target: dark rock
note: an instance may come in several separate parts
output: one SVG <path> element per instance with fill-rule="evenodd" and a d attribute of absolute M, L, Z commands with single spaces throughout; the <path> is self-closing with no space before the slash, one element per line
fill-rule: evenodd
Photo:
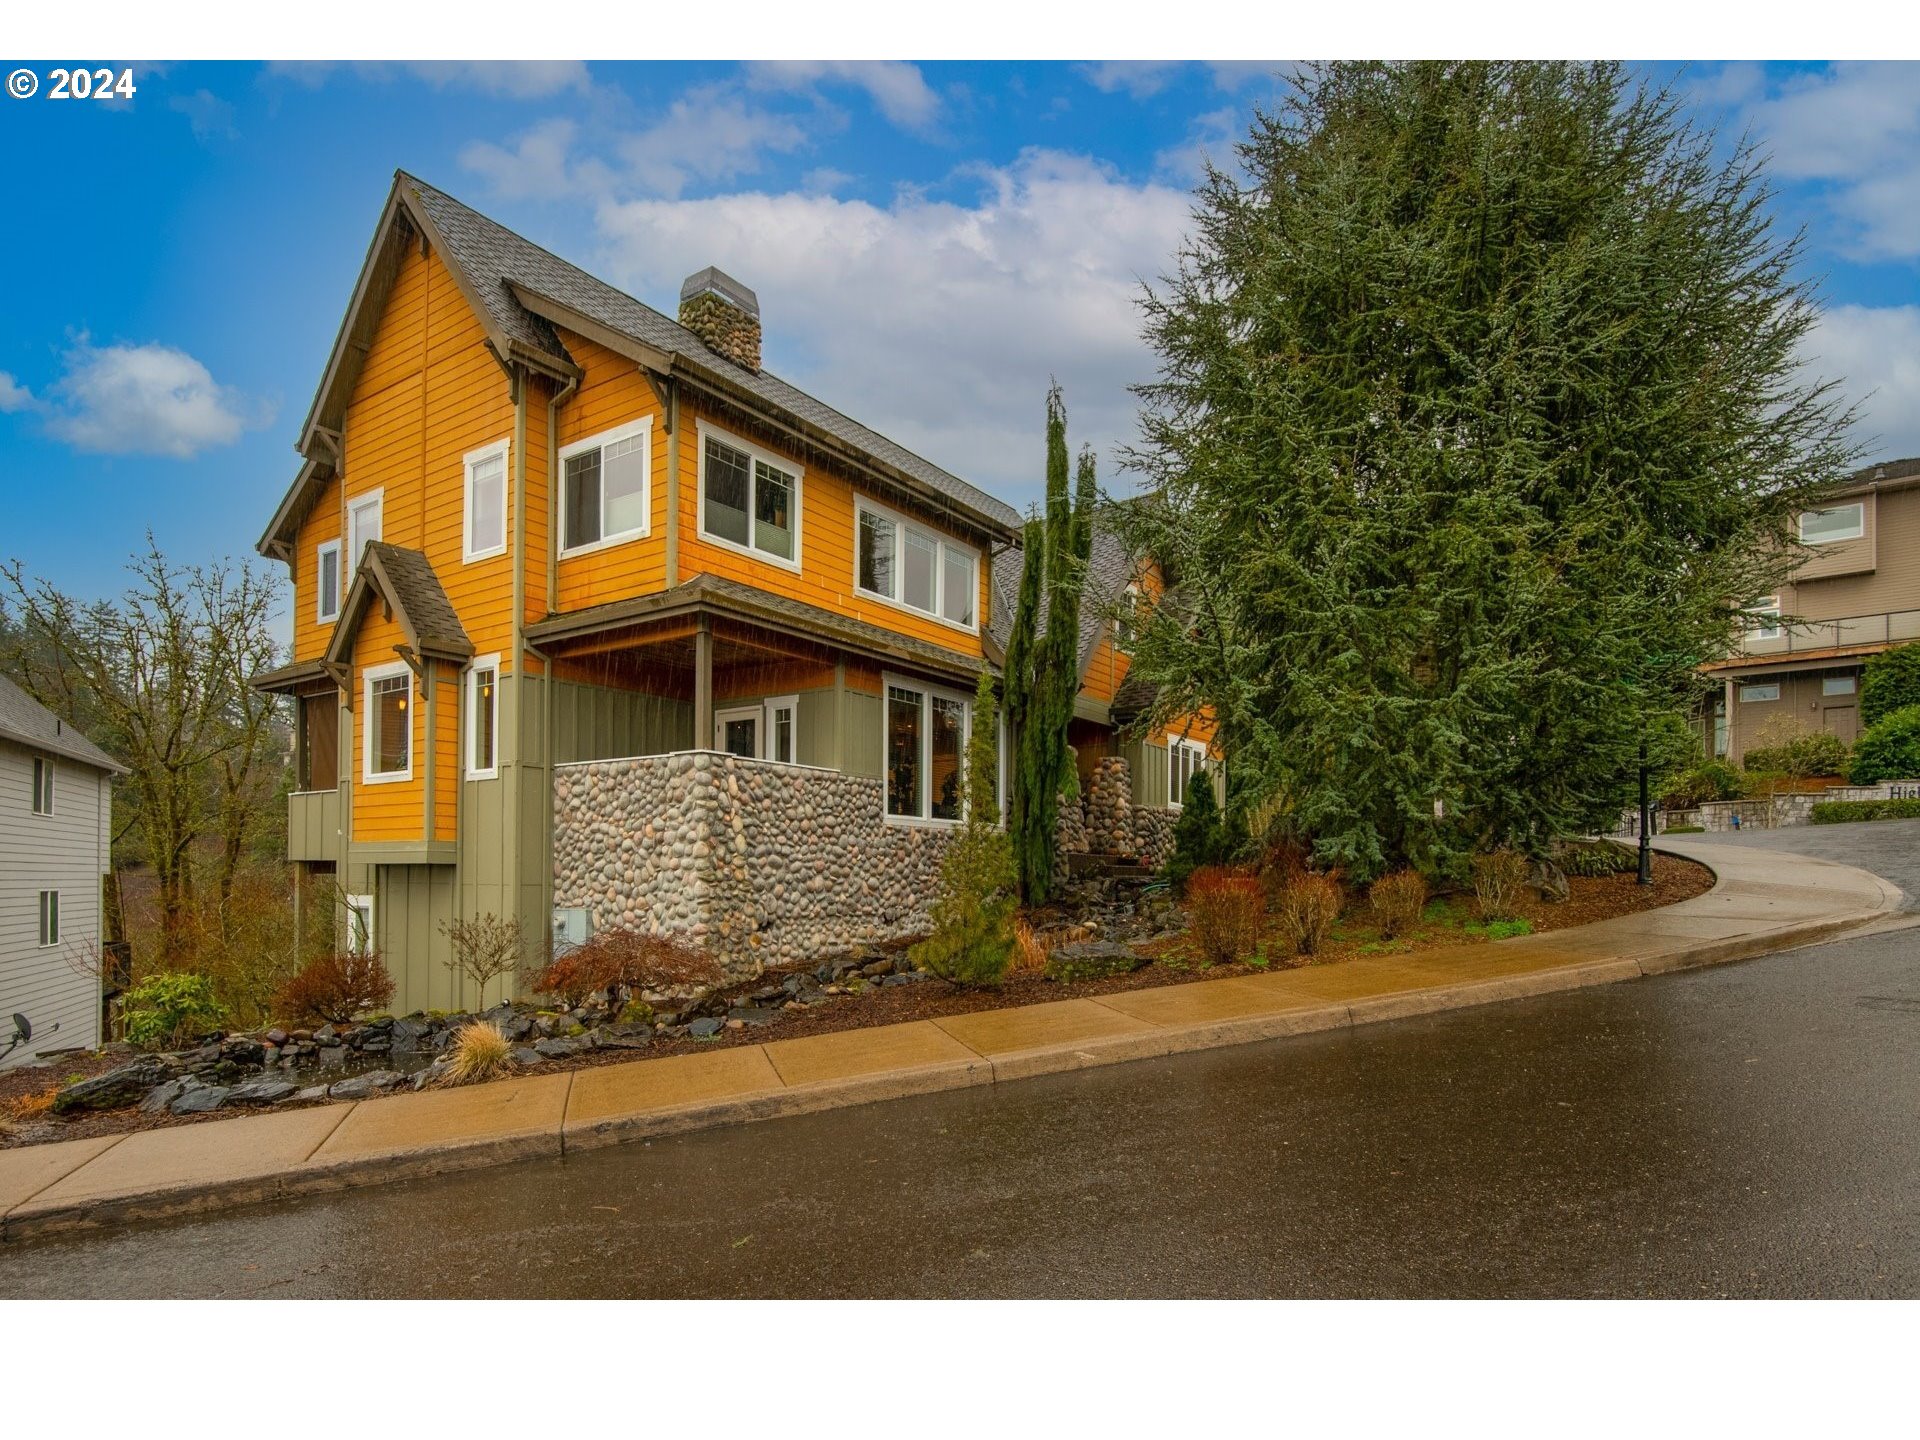
<path fill-rule="evenodd" d="M 338 1067 L 344 1064 L 347 1052 L 345 1046 L 330 1046 L 320 1049 L 317 1053 L 317 1063 L 323 1067 Z"/>
<path fill-rule="evenodd" d="M 267 1031 L 264 1038 L 268 1044 L 278 1047 L 284 1047 L 291 1039 L 296 1038 L 283 1029 L 275 1028 Z"/>
<path fill-rule="evenodd" d="M 419 1042 L 431 1031 L 428 1024 L 408 1019 L 394 1021 L 390 1033 L 391 1051 L 411 1054 L 423 1048 Z"/>
<path fill-rule="evenodd" d="M 442 1060 L 437 1060 L 432 1064 L 415 1074 L 412 1081 L 412 1089 L 418 1091 L 427 1088 L 440 1080 L 450 1067 L 449 1062 Z"/>
<path fill-rule="evenodd" d="M 865 977 L 870 979 L 882 977 L 892 973 L 895 964 L 892 959 L 879 959 L 866 964 L 860 967 L 860 973 Z"/>
<path fill-rule="evenodd" d="M 210 1066 L 217 1063 L 221 1057 L 221 1047 L 216 1043 L 202 1046 L 181 1055 L 182 1062 L 191 1067 L 205 1065 Z"/>
<path fill-rule="evenodd" d="M 740 1021 L 747 1025 L 756 1027 L 766 1025 L 779 1018 L 781 1012 L 774 1008 L 752 1007 L 736 1007 L 728 1012 L 727 1019 Z"/>
<path fill-rule="evenodd" d="M 783 986 L 771 986 L 754 991 L 748 998 L 753 1004 L 760 1005 L 773 1001 L 781 999 L 790 992 Z"/>
<path fill-rule="evenodd" d="M 1113 942 L 1092 941 L 1060 946 L 1051 951 L 1044 973 L 1046 978 L 1058 981 L 1076 981 L 1102 978 L 1132 972 L 1150 963 L 1149 958 L 1138 953 L 1130 946 Z"/>
<path fill-rule="evenodd" d="M 320 1045 L 330 1045 L 337 1039 L 337 1030 L 333 1024 L 327 1023 L 314 1030 L 310 1038 Z"/>
<path fill-rule="evenodd" d="M 598 1034 L 598 1045 L 603 1048 L 626 1049 L 644 1049 L 651 1043 L 652 1035 L 651 1027 L 642 1025 L 623 1025 L 602 1030 Z"/>
<path fill-rule="evenodd" d="M 63 1114 L 78 1110 L 105 1110 L 138 1103 L 155 1087 L 173 1077 L 173 1068 L 157 1056 L 144 1056 L 100 1075 L 78 1081 L 62 1089 L 52 1101 L 53 1113 Z"/>
<path fill-rule="evenodd" d="M 898 973 L 885 976 L 880 979 L 879 984 L 884 987 L 890 987 L 908 984 L 912 983 L 919 978 L 915 973 Z"/>
<path fill-rule="evenodd" d="M 711 1016 L 703 1016 L 691 1022 L 686 1028 L 687 1033 L 695 1038 L 705 1038 L 718 1034 L 722 1027 L 722 1022 L 719 1018 Z"/>
<path fill-rule="evenodd" d="M 253 1066 L 263 1063 L 267 1048 L 258 1041 L 240 1037 L 233 1037 L 223 1042 L 219 1048 L 220 1059 L 238 1066 Z"/>
<path fill-rule="evenodd" d="M 537 1064 L 543 1057 L 535 1050 L 529 1047 L 519 1046 L 512 1051 L 513 1059 L 518 1063 L 524 1065 Z"/>
<path fill-rule="evenodd" d="M 546 1037 L 537 1041 L 533 1047 L 536 1053 L 543 1058 L 552 1059 L 568 1058 L 581 1053 L 590 1048 L 583 1039 L 576 1037 Z"/>
<path fill-rule="evenodd" d="M 232 1088 L 226 1102 L 233 1105 L 266 1105 L 273 1104 L 294 1094 L 298 1087 L 280 1079 L 263 1077 Z"/>
<path fill-rule="evenodd" d="M 533 1018 L 526 1015 L 515 1015 L 506 1021 L 503 1027 L 503 1032 L 509 1040 L 517 1041 L 525 1038 L 533 1029 Z"/>
<path fill-rule="evenodd" d="M 809 1006 L 823 1002 L 831 998 L 823 990 L 809 988 L 799 991 L 794 998 L 799 1004 Z"/>
<path fill-rule="evenodd" d="M 165 1112 L 187 1087 L 187 1082 L 181 1078 L 164 1083 L 154 1088 L 140 1102 L 139 1107 L 142 1112 L 151 1114 Z"/>
<path fill-rule="evenodd" d="M 406 1083 L 406 1077 L 389 1070 L 374 1070 L 338 1082 L 330 1087 L 329 1094 L 333 1099 L 360 1099 Z"/>
<path fill-rule="evenodd" d="M 479 1018 L 504 1027 L 519 1018 L 512 1003 L 502 1003 L 483 1012 Z"/>
<path fill-rule="evenodd" d="M 389 1052 L 393 1049 L 392 1041 L 386 1035 L 373 1035 L 359 1043 L 358 1047 L 363 1053 L 378 1054 L 384 1054 Z"/>
<path fill-rule="evenodd" d="M 214 1085 L 189 1088 L 172 1102 L 171 1109 L 173 1114 L 180 1115 L 209 1112 L 221 1108 L 231 1093 L 228 1087 Z"/>
<path fill-rule="evenodd" d="M 326 1099 L 328 1095 L 328 1088 L 325 1084 L 310 1086 L 299 1090 L 293 1098 L 300 1102 L 312 1102 Z"/>

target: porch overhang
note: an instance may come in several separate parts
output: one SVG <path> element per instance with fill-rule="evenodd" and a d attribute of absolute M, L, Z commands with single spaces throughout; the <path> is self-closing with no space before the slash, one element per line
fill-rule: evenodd
<path fill-rule="evenodd" d="M 338 686 L 338 675 L 322 658 L 291 663 L 257 675 L 250 682 L 253 689 L 266 693 L 286 695 L 300 695 Z"/>
<path fill-rule="evenodd" d="M 1805 670 L 1813 671 L 1855 665 L 1902 642 L 1879 641 L 1858 645 L 1840 646 L 1728 661 L 1702 667 L 1702 672 L 1716 679 L 1738 679 L 1752 676 L 1782 674 Z"/>

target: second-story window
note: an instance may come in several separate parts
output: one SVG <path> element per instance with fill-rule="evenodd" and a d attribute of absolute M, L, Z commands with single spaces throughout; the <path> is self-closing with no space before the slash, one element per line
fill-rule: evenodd
<path fill-rule="evenodd" d="M 470 562 L 502 554 L 506 548 L 506 486 L 508 444 L 500 442 L 464 456 L 465 482 L 464 488 L 465 524 L 463 559 Z"/>
<path fill-rule="evenodd" d="M 800 516 L 802 472 L 780 458 L 702 425 L 700 527 L 703 538 L 754 553 L 790 568 L 797 568 L 800 557 Z"/>
<path fill-rule="evenodd" d="M 568 446 L 561 451 L 562 478 L 563 550 L 577 551 L 642 536 L 650 531 L 651 419 L 615 429 Z"/>
<path fill-rule="evenodd" d="M 1803 543 L 1812 545 L 1827 544 L 1861 537 L 1864 533 L 1864 502 L 1856 502 L 1848 504 L 1802 512 L 1799 521 L 1800 537 Z"/>
<path fill-rule="evenodd" d="M 341 541 L 333 540 L 318 545 L 316 552 L 316 623 L 329 623 L 338 619 L 341 600 Z"/>
<path fill-rule="evenodd" d="M 33 789 L 32 812 L 39 815 L 53 815 L 54 809 L 55 763 L 50 757 L 36 756 L 33 761 Z"/>
<path fill-rule="evenodd" d="M 349 582 L 362 558 L 367 543 L 382 540 L 383 510 L 383 487 L 348 501 L 346 577 Z"/>
<path fill-rule="evenodd" d="M 1750 639 L 1758 641 L 1771 641 L 1781 638 L 1782 632 L 1780 624 L 1780 602 L 1778 596 L 1769 596 L 1757 601 L 1753 608 L 1754 613 L 1749 632 Z"/>
<path fill-rule="evenodd" d="M 941 619 L 960 628 L 974 630 L 979 573 L 977 552 L 863 499 L 857 499 L 855 580 L 858 591 Z"/>

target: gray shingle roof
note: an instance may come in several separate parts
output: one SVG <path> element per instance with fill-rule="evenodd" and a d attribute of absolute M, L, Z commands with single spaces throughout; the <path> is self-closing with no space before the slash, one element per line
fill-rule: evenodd
<path fill-rule="evenodd" d="M 328 661 L 339 662 L 349 658 L 369 588 L 378 585 L 394 605 L 404 629 L 421 652 L 464 659 L 474 654 L 472 644 L 429 559 L 421 552 L 378 541 L 369 542 L 343 608 L 343 619 L 328 646 Z"/>
<path fill-rule="evenodd" d="M 125 768 L 77 729 L 67 724 L 32 698 L 11 679 L 0 675 L 0 737 L 33 748 L 118 774 L 128 773 Z"/>
<path fill-rule="evenodd" d="M 509 337 L 560 358 L 570 358 L 549 323 L 520 306 L 509 288 L 514 284 L 547 297 L 623 335 L 716 371 L 758 398 L 805 421 L 910 476 L 969 509 L 1002 525 L 1017 528 L 1021 518 L 1011 507 L 768 372 L 750 372 L 728 360 L 674 320 L 543 249 L 403 171 L 398 177 L 412 192 L 476 289 L 493 322 Z"/>
<path fill-rule="evenodd" d="M 1079 617 L 1078 665 L 1083 672 L 1102 634 L 1110 609 L 1133 577 L 1134 563 L 1117 532 L 1096 517 L 1092 529 L 1086 586 L 1083 591 Z M 992 566 L 994 601 L 989 629 L 1002 648 L 1009 642 L 1018 596 L 1024 552 L 1017 546 L 995 554 Z M 1038 629 L 1044 634 L 1046 623 L 1046 597 L 1043 589 Z"/>

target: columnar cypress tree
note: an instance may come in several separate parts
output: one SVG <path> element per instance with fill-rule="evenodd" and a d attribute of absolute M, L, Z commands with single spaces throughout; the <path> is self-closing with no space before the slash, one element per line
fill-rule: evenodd
<path fill-rule="evenodd" d="M 1470 851 L 1501 844 L 1540 854 L 1557 837 L 1607 823 L 1629 801 L 1642 742 L 1694 701 L 1699 665 L 1730 652 L 1751 609 L 1799 559 L 1792 522 L 1850 462 L 1844 407 L 1800 370 L 1801 345 L 1820 315 L 1796 238 L 1773 233 L 1762 160 L 1688 127 L 1671 96 L 1632 88 L 1615 64 L 1427 63 L 1318 65 L 1300 73 L 1279 112 L 1259 116 L 1239 151 L 1240 175 L 1209 171 L 1177 270 L 1143 306 L 1162 372 L 1147 388 L 1139 464 L 1156 498 L 1119 516 L 1135 551 L 1160 556 L 1176 579 L 1176 604 L 1157 606 L 1134 643 L 1134 670 L 1157 684 L 1161 718 L 1211 706 L 1239 768 L 1326 860 L 1360 881 L 1400 864 L 1458 872 Z"/>
<path fill-rule="evenodd" d="M 1091 520 L 1097 486 L 1093 455 L 1083 449 L 1070 495 L 1064 404 L 1057 384 L 1047 398 L 1047 497 L 1044 518 L 1029 519 L 1024 531 L 1022 580 L 1006 660 L 1006 709 L 1016 748 L 1009 823 L 1021 891 L 1029 903 L 1044 903 L 1051 892 L 1059 793 L 1066 788 L 1071 760 L 1066 738 L 1078 688 L 1078 641 L 1080 602 L 1091 544 Z"/>

